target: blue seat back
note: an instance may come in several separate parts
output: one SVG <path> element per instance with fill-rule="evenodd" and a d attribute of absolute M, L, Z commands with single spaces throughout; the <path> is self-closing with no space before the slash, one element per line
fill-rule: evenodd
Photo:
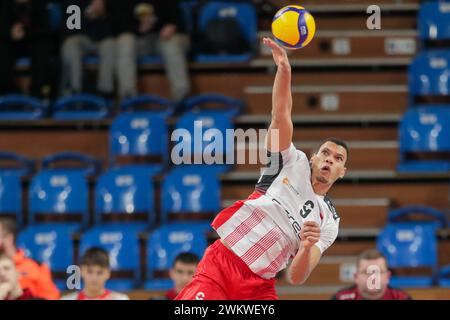
<path fill-rule="evenodd" d="M 113 122 L 110 129 L 110 152 L 112 156 L 124 155 L 135 156 L 167 156 L 168 151 L 168 131 L 164 116 L 160 114 L 151 112 L 136 112 L 134 113 L 123 113 L 116 118 Z"/>
<path fill-rule="evenodd" d="M 450 83 L 449 79 L 450 75 L 450 50 L 434 50 L 432 51 L 425 51 L 417 55 L 410 65 L 409 72 L 409 90 L 411 103 L 414 103 L 413 98 L 417 96 L 425 96 L 429 95 L 438 96 L 445 96 L 450 95 Z"/>
<path fill-rule="evenodd" d="M 176 141 L 176 145 L 171 152 L 177 156 L 189 158 L 195 155 L 211 155 L 214 157 L 210 159 L 210 163 L 206 162 L 206 164 L 212 164 L 217 155 L 217 160 L 223 162 L 218 164 L 222 164 L 226 162 L 220 155 L 231 155 L 234 151 L 234 139 L 227 139 L 227 129 L 234 129 L 230 113 L 218 110 L 198 110 L 188 112 L 179 118 L 176 124 L 176 130 L 172 135 L 172 140 Z M 235 132 L 230 131 L 232 135 Z"/>
<path fill-rule="evenodd" d="M 35 260 L 40 263 L 44 263 L 48 265 L 52 271 L 63 272 L 67 271 L 67 267 L 74 264 L 74 248 L 72 238 L 72 234 L 78 230 L 76 225 L 67 224 L 57 225 L 53 224 L 47 225 L 35 225 L 27 228 L 18 234 L 17 243 L 18 247 L 24 249 L 27 256 Z"/>
<path fill-rule="evenodd" d="M 445 228 L 447 224 L 446 221 L 446 217 L 444 213 L 440 211 L 430 207 L 422 206 L 414 205 L 416 206 L 408 206 L 388 211 L 388 222 L 393 223 L 401 219 L 415 214 L 419 214 L 426 217 L 431 219 L 436 228 Z M 430 220 L 426 220 L 427 222 Z"/>
<path fill-rule="evenodd" d="M 204 32 L 209 21 L 220 18 L 227 18 L 231 17 L 236 19 L 239 23 L 242 32 L 246 39 L 252 46 L 255 44 L 257 37 L 257 17 L 255 8 L 250 3 L 241 3 L 222 1 L 212 1 L 205 4 L 201 9 L 199 15 L 199 31 Z"/>
<path fill-rule="evenodd" d="M 84 233 L 80 241 L 80 258 L 90 247 L 101 247 L 109 253 L 110 265 L 112 271 L 134 271 L 135 277 L 139 276 L 140 261 L 139 260 L 139 252 L 138 229 L 124 225 L 102 225 L 92 228 Z"/>
<path fill-rule="evenodd" d="M 125 213 L 129 214 L 138 213 L 147 213 L 149 222 L 154 221 L 155 210 L 154 195 L 153 176 L 159 172 L 161 168 L 160 166 L 142 166 L 136 165 L 112 169 L 106 172 L 98 179 L 95 190 L 96 216 L 97 223 L 100 222 L 103 214 L 114 213 Z"/>
<path fill-rule="evenodd" d="M 53 106 L 53 118 L 60 120 L 99 120 L 108 116 L 109 112 L 109 102 L 99 96 L 88 94 L 77 94 L 67 97 L 61 97 Z"/>
<path fill-rule="evenodd" d="M 208 166 L 191 165 L 193 166 L 179 166 L 170 171 L 164 179 L 162 186 L 162 208 L 163 220 L 168 220 L 167 213 L 217 213 L 220 209 L 220 183 L 214 170 L 209 170 Z"/>
<path fill-rule="evenodd" d="M 419 267 L 432 267 L 433 269 L 437 267 L 437 241 L 435 233 L 437 227 L 432 223 L 390 223 L 381 232 L 377 240 L 378 249 L 387 257 L 389 267 L 394 268 Z"/>
<path fill-rule="evenodd" d="M 201 258 L 207 246 L 206 235 L 206 229 L 204 224 L 186 223 L 179 223 L 175 224 L 164 225 L 153 231 L 147 241 L 147 255 L 148 279 L 153 277 L 153 272 L 157 270 L 167 270 L 171 268 L 176 256 L 183 252 L 192 252 Z"/>
<path fill-rule="evenodd" d="M 84 222 L 87 223 L 88 203 L 88 188 L 85 174 L 83 170 L 48 169 L 40 172 L 32 179 L 30 187 L 29 201 L 30 205 L 29 210 L 31 223 L 35 223 L 35 215 L 40 213 L 47 214 L 82 214 Z"/>
<path fill-rule="evenodd" d="M 38 100 L 34 98 L 20 95 L 9 95 L 5 96 L 0 96 L 0 120 L 12 120 L 16 121 L 27 120 L 34 120 L 41 119 L 44 115 L 46 111 L 46 107 Z"/>
<path fill-rule="evenodd" d="M 418 22 L 419 35 L 422 40 L 450 40 L 450 3 L 442 1 L 443 2 L 439 2 L 429 1 L 421 4 L 419 11 Z"/>
<path fill-rule="evenodd" d="M 400 125 L 400 151 L 402 154 L 406 152 L 422 152 L 445 151 L 450 151 L 450 129 L 448 123 L 450 123 L 450 109 L 433 107 L 425 108 L 410 109 L 405 113 Z"/>

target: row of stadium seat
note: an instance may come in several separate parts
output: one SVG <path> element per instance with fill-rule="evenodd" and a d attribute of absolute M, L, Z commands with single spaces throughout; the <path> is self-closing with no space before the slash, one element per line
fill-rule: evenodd
<path fill-rule="evenodd" d="M 50 116 L 56 120 L 98 120 L 113 116 L 114 112 L 112 102 L 95 95 L 89 94 L 78 94 L 61 98 L 54 103 L 51 107 L 45 105 L 37 99 L 30 97 L 19 95 L 9 95 L 0 97 L 0 120 L 10 121 L 33 120 L 38 120 Z M 121 113 L 128 112 L 135 112 L 141 110 L 144 106 L 147 110 L 150 108 L 158 114 L 166 117 L 171 115 L 176 111 L 179 113 L 195 110 L 202 106 L 210 104 L 220 105 L 221 109 L 226 115 L 231 116 L 241 113 L 245 109 L 245 104 L 243 101 L 222 95 L 209 93 L 190 97 L 184 100 L 176 107 L 174 103 L 167 99 L 153 95 L 141 95 L 121 101 L 119 108 Z"/>
<path fill-rule="evenodd" d="M 80 232 L 79 226 L 72 224 L 45 224 L 26 228 L 18 235 L 18 246 L 25 249 L 26 254 L 40 262 L 47 263 L 57 277 L 57 284 L 62 289 L 66 288 L 64 278 L 66 269 L 79 261 L 79 257 L 89 248 L 93 246 L 103 247 L 109 252 L 114 279 L 108 284 L 112 290 L 129 290 L 135 288 L 143 283 L 145 289 L 160 290 L 169 288 L 172 284 L 166 277 L 176 255 L 181 252 L 192 251 L 201 257 L 208 243 L 206 234 L 210 228 L 208 223 L 174 223 L 161 226 L 148 233 L 143 225 L 99 225 L 81 233 L 80 241 L 76 246 L 72 235 Z M 437 247 L 436 229 L 445 225 L 445 217 L 443 213 L 428 207 L 407 207 L 390 211 L 388 223 L 377 238 L 377 246 L 387 257 L 391 269 L 411 269 L 427 267 L 431 269 L 431 275 L 411 276 L 411 272 L 406 276 L 392 276 L 392 285 L 403 287 L 428 287 L 433 285 L 450 286 L 450 268 L 446 266 L 439 270 Z M 398 220 L 417 213 L 425 215 L 430 221 L 399 222 Z M 145 259 L 141 257 L 141 245 L 145 246 Z M 139 241 L 146 234 L 145 244 Z"/>
<path fill-rule="evenodd" d="M 45 159 L 42 170 L 32 177 L 28 192 L 28 219 L 30 224 L 36 224 L 51 220 L 75 221 L 79 224 L 85 226 L 89 224 L 89 189 L 88 178 L 92 178 L 94 162 L 90 158 L 76 154 L 60 154 L 55 157 Z M 127 218 L 130 223 L 140 221 L 142 225 L 151 226 L 155 224 L 157 213 L 155 198 L 155 184 L 153 180 L 154 176 L 161 173 L 162 165 L 125 165 L 117 168 L 111 168 L 98 177 L 94 186 L 95 223 L 121 221 Z M 161 222 L 168 222 L 170 214 L 204 213 L 205 215 L 217 212 L 221 208 L 220 197 L 220 182 L 217 175 L 217 169 L 213 166 L 182 165 L 174 167 L 165 175 L 161 185 L 160 202 Z M 22 194 L 24 194 L 21 180 L 28 170 L 21 168 L 0 170 L 0 214 L 14 216 L 21 225 L 23 221 Z M 80 160 L 84 162 L 85 168 L 52 168 L 51 164 L 57 160 Z"/>
<path fill-rule="evenodd" d="M 21 231 L 17 237 L 17 246 L 25 250 L 25 254 L 39 262 L 48 264 L 54 275 L 57 286 L 62 290 L 67 290 L 66 281 L 70 274 L 66 273 L 69 266 L 79 263 L 79 259 L 85 251 L 91 247 L 101 247 L 109 252 L 110 261 L 113 279 L 107 284 L 111 290 L 128 291 L 140 285 L 141 279 L 146 279 L 145 288 L 150 289 L 169 289 L 172 285 L 171 281 L 165 277 L 161 277 L 161 273 L 168 270 L 171 266 L 177 254 L 188 251 L 192 252 L 201 257 L 207 245 L 206 233 L 210 225 L 206 223 L 177 223 L 162 226 L 152 231 L 145 242 L 145 275 L 142 277 L 140 234 L 147 231 L 143 225 L 100 225 L 83 232 L 77 246 L 79 254 L 77 258 L 73 237 L 74 233 L 79 233 L 79 226 L 75 224 L 46 224 L 31 226 Z"/>

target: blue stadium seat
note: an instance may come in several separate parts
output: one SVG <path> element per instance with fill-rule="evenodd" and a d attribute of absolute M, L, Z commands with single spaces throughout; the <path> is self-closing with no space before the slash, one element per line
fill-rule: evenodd
<path fill-rule="evenodd" d="M 160 65 L 164 63 L 162 57 L 158 55 L 146 55 L 142 56 L 138 56 L 137 61 L 138 65 Z M 99 62 L 99 57 L 95 55 L 88 55 L 83 58 L 83 62 L 84 64 L 89 66 L 94 67 L 98 66 Z"/>
<path fill-rule="evenodd" d="M 415 97 L 422 96 L 450 96 L 450 81 L 448 81 L 450 70 L 450 50 L 441 50 L 424 51 L 418 54 L 412 62 L 409 68 L 409 86 L 410 104 L 414 105 Z"/>
<path fill-rule="evenodd" d="M 442 267 L 440 271 L 439 272 L 439 286 L 447 288 L 450 288 L 450 265 L 449 265 Z"/>
<path fill-rule="evenodd" d="M 53 118 L 59 120 L 98 120 L 106 118 L 109 114 L 110 108 L 110 103 L 101 97 L 89 94 L 78 94 L 67 97 L 60 98 L 53 106 Z"/>
<path fill-rule="evenodd" d="M 129 112 L 150 111 L 155 114 L 159 114 L 166 117 L 170 116 L 174 110 L 174 104 L 169 100 L 165 98 L 153 95 L 144 94 L 129 98 L 121 101 L 120 106 L 122 112 Z M 148 105 L 152 107 L 151 109 L 148 109 Z"/>
<path fill-rule="evenodd" d="M 175 258 L 179 253 L 186 252 L 192 252 L 201 258 L 207 246 L 206 233 L 209 227 L 204 224 L 188 223 L 178 223 L 176 224 L 164 225 L 153 231 L 147 241 L 147 280 L 144 286 L 146 290 L 162 290 L 169 289 L 172 285 L 171 281 L 163 278 L 159 279 L 153 276 L 155 271 L 164 271 L 169 270 L 172 266 Z"/>
<path fill-rule="evenodd" d="M 0 97 L 0 120 L 5 121 L 21 121 L 36 120 L 40 119 L 44 116 L 46 111 L 46 107 L 38 100 L 34 98 L 20 95 L 8 95 Z"/>
<path fill-rule="evenodd" d="M 377 240 L 378 249 L 387 257 L 389 268 L 407 268 L 428 267 L 432 269 L 432 276 L 392 276 L 391 281 L 391 286 L 404 287 L 428 287 L 433 285 L 436 279 L 438 262 L 437 251 L 436 226 L 432 223 L 417 223 L 410 222 L 406 223 L 389 223 L 381 232 Z"/>
<path fill-rule="evenodd" d="M 162 184 L 161 201 L 162 221 L 167 222 L 171 213 L 181 214 L 194 213 L 216 214 L 221 208 L 220 200 L 221 194 L 220 183 L 216 171 L 208 166 L 194 165 L 188 166 L 178 166 L 172 169 L 164 179 Z"/>
<path fill-rule="evenodd" d="M 404 116 L 400 124 L 400 136 L 399 140 L 400 146 L 400 162 L 397 168 L 399 172 L 446 172 L 450 171 L 450 160 L 446 159 L 428 160 L 407 160 L 407 154 L 417 152 L 432 154 L 438 152 L 450 152 L 450 129 L 448 125 L 450 122 L 450 109 L 434 107 L 428 108 L 419 108 L 407 111 Z"/>
<path fill-rule="evenodd" d="M 194 163 L 194 157 L 202 159 L 202 163 L 210 165 L 215 163 L 217 168 L 223 168 L 219 171 L 229 170 L 232 166 L 226 165 L 227 159 L 234 159 L 234 132 L 232 131 L 233 136 L 232 139 L 227 139 L 227 129 L 234 129 L 232 118 L 234 111 L 212 110 L 195 110 L 184 113 L 178 120 L 175 126 L 176 131 L 172 132 L 172 140 L 176 142 L 172 150 L 172 154 L 178 156 L 180 160 L 172 159 L 173 164 L 185 164 Z"/>
<path fill-rule="evenodd" d="M 250 3 L 242 3 L 222 1 L 212 1 L 207 3 L 200 9 L 198 25 L 200 33 L 204 32 L 209 21 L 213 19 L 233 17 L 238 21 L 245 39 L 253 46 L 255 45 L 257 37 L 257 17 L 255 8 Z M 252 52 L 241 54 L 229 54 L 221 55 L 200 53 L 195 56 L 195 61 L 203 63 L 232 63 L 247 62 L 253 57 L 254 53 Z"/>
<path fill-rule="evenodd" d="M 157 165 L 131 165 L 112 169 L 104 173 L 97 181 L 95 192 L 95 201 L 96 223 L 105 222 L 108 215 L 124 214 L 128 216 L 135 214 L 145 214 L 145 217 L 140 219 L 142 224 L 142 219 L 150 225 L 154 223 L 156 213 L 154 199 L 154 188 L 152 178 L 161 171 L 161 166 Z M 128 222 L 138 221 L 134 219 Z"/>
<path fill-rule="evenodd" d="M 422 40 L 450 40 L 450 4 L 447 2 L 439 2 L 429 1 L 431 2 L 422 3 L 420 6 L 418 18 L 418 23 L 419 35 Z"/>
<path fill-rule="evenodd" d="M 67 290 L 65 275 L 68 267 L 74 264 L 74 247 L 72 239 L 73 233 L 78 232 L 80 228 L 75 224 L 47 224 L 43 225 L 37 225 L 31 226 L 20 232 L 17 239 L 17 246 L 25 250 L 26 256 L 33 259 L 38 262 L 47 264 L 54 274 L 54 280 L 60 290 Z"/>
<path fill-rule="evenodd" d="M 88 224 L 88 191 L 87 176 L 96 172 L 97 162 L 93 159 L 79 154 L 69 153 L 63 153 L 45 158 L 42 163 L 42 171 L 32 178 L 30 187 L 29 198 L 29 205 L 30 223 L 37 223 L 38 218 L 44 215 L 51 219 L 74 220 L 83 224 Z M 55 163 L 65 160 L 78 160 L 83 167 L 65 167 L 51 168 Z"/>
<path fill-rule="evenodd" d="M 188 111 L 196 109 L 201 109 L 205 110 L 206 106 L 213 104 L 222 106 L 220 107 L 221 112 L 228 117 L 236 116 L 242 113 L 245 108 L 245 102 L 241 100 L 219 94 L 211 93 L 207 93 L 209 94 L 204 94 L 193 96 L 184 100 L 182 103 L 183 109 Z"/>
<path fill-rule="evenodd" d="M 19 226 L 23 224 L 22 205 L 22 187 L 21 178 L 32 173 L 34 162 L 19 155 L 8 152 L 0 152 L 0 216 L 13 216 Z M 8 166 L 2 161 L 13 162 L 17 165 L 15 166 Z"/>
<path fill-rule="evenodd" d="M 156 156 L 160 157 L 165 161 L 168 156 L 168 129 L 166 123 L 166 116 L 159 112 L 141 111 L 143 112 L 123 113 L 116 117 L 111 125 L 109 137 L 110 149 L 110 154 L 114 160 L 117 156 Z"/>
<path fill-rule="evenodd" d="M 445 228 L 447 224 L 447 220 L 445 215 L 443 212 L 430 207 L 416 205 L 412 206 L 408 206 L 397 209 L 391 210 L 388 213 L 388 222 L 393 223 L 398 222 L 410 216 L 418 214 L 427 219 L 422 221 L 432 222 L 436 228 Z"/>
<path fill-rule="evenodd" d="M 129 291 L 135 288 L 138 284 L 140 273 L 140 254 L 138 234 L 143 231 L 145 227 L 138 228 L 137 226 L 119 225 L 103 225 L 97 226 L 84 232 L 80 241 L 80 258 L 86 250 L 92 247 L 100 247 L 109 252 L 110 265 L 112 272 L 112 279 L 108 281 L 107 288 L 111 290 L 124 291 Z"/>

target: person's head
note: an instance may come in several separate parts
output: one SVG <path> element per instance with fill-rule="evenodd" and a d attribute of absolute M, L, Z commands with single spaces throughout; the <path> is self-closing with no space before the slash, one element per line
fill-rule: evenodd
<path fill-rule="evenodd" d="M 13 260 L 13 258 L 8 255 L 0 253 L 0 284 L 4 284 L 7 283 L 12 292 L 13 291 L 20 287 L 19 280 L 19 274 L 17 270 L 16 269 L 15 264 Z"/>
<path fill-rule="evenodd" d="M 385 292 L 389 283 L 391 274 L 388 269 L 387 260 L 378 250 L 373 249 L 365 251 L 359 255 L 357 263 L 357 270 L 354 277 L 359 292 L 364 299 L 375 300 L 381 299 Z"/>
<path fill-rule="evenodd" d="M 95 292 L 100 292 L 105 289 L 105 284 L 109 279 L 111 275 L 109 261 L 109 257 L 108 252 L 101 248 L 96 247 L 92 247 L 86 251 L 82 257 L 81 262 L 81 275 L 84 283 L 84 287 L 86 291 Z"/>
<path fill-rule="evenodd" d="M 320 190 L 327 192 L 337 179 L 343 178 L 346 172 L 346 164 L 349 151 L 345 142 L 335 138 L 329 138 L 324 141 L 310 159 L 312 180 L 314 187 L 318 186 Z"/>
<path fill-rule="evenodd" d="M 5 217 L 0 217 L 0 254 L 6 254 L 12 257 L 16 251 L 15 241 L 16 231 L 16 224 L 13 218 Z"/>
<path fill-rule="evenodd" d="M 170 271 L 170 277 L 174 282 L 175 288 L 177 292 L 181 291 L 191 280 L 196 270 L 197 265 L 199 261 L 198 257 L 194 254 L 189 252 L 185 252 L 179 254 L 175 259 L 171 270 Z"/>

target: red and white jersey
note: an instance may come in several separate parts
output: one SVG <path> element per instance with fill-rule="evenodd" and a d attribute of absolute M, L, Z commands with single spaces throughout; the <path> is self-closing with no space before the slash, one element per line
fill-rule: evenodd
<path fill-rule="evenodd" d="M 305 221 L 316 221 L 321 229 L 320 239 L 316 244 L 322 253 L 334 242 L 337 236 L 339 227 L 339 217 L 329 199 L 314 193 L 311 182 L 311 170 L 307 156 L 291 144 L 290 148 L 279 153 L 268 153 L 271 161 L 269 166 L 263 173 L 256 185 L 255 191 L 248 199 L 237 202 L 232 206 L 221 211 L 212 224 L 224 243 L 228 245 L 249 267 L 253 272 L 266 279 L 270 279 L 286 267 L 290 258 L 296 254 L 300 245 L 300 231 Z"/>
<path fill-rule="evenodd" d="M 61 300 L 129 300 L 129 298 L 127 295 L 113 291 L 105 290 L 105 291 L 102 295 L 95 297 L 90 297 L 86 296 L 86 295 L 82 289 L 81 291 L 72 293 L 62 297 Z"/>

